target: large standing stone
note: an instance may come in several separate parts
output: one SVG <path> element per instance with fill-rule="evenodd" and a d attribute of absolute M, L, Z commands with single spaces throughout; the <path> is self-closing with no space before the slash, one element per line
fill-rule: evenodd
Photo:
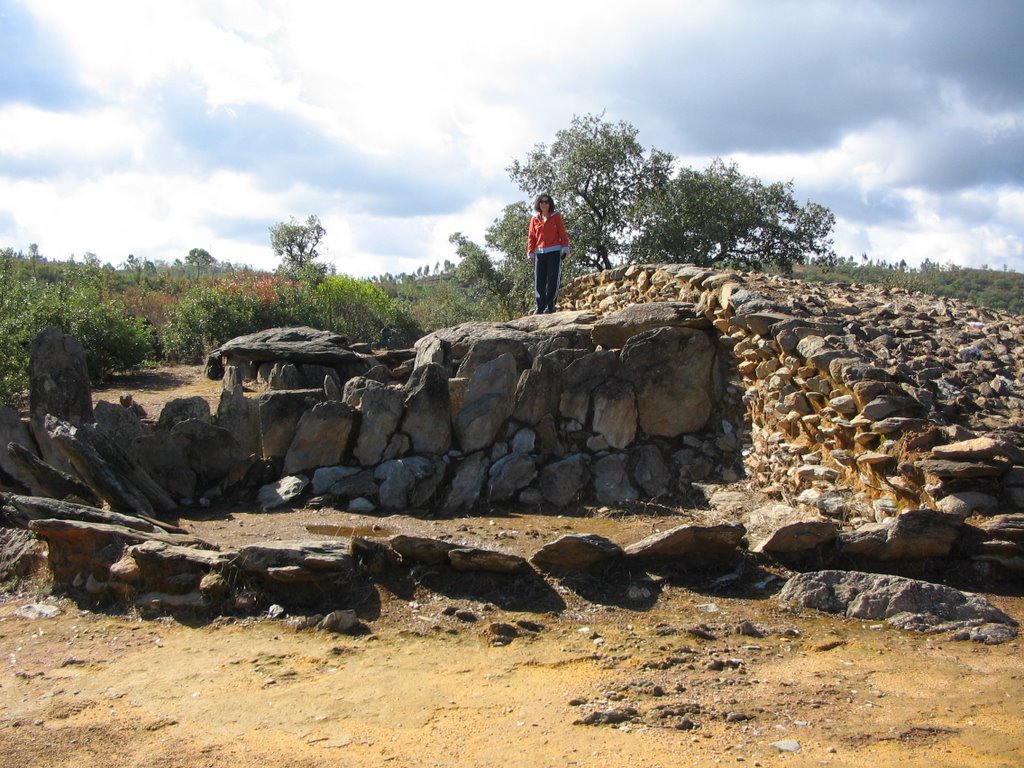
<path fill-rule="evenodd" d="M 451 448 L 451 400 L 448 384 L 448 377 L 442 365 L 432 363 L 414 369 L 406 388 L 405 413 L 401 429 L 411 440 L 412 449 L 414 453 L 442 455 Z"/>
<path fill-rule="evenodd" d="M 622 449 L 630 445 L 635 438 L 637 429 L 637 404 L 633 385 L 622 379 L 612 378 L 598 386 L 593 393 L 593 431 L 604 437 L 610 447 L 616 449 Z"/>
<path fill-rule="evenodd" d="M 505 354 L 480 366 L 471 377 L 464 398 L 463 405 L 455 419 L 455 432 L 461 449 L 467 453 L 483 449 L 491 445 L 499 430 L 512 413 L 518 373 L 514 357 L 509 354 Z"/>
<path fill-rule="evenodd" d="M 29 368 L 30 392 L 30 412 L 41 424 L 47 414 L 78 427 L 94 420 L 89 375 L 84 348 L 76 339 L 63 333 L 59 328 L 51 326 L 39 333 L 31 345 Z"/>
<path fill-rule="evenodd" d="M 175 499 L 193 499 L 196 495 L 199 482 L 196 473 L 192 470 L 186 450 L 187 442 L 181 437 L 165 431 L 156 431 L 135 440 L 134 451 L 138 456 L 140 464 L 154 480 Z"/>
<path fill-rule="evenodd" d="M 354 451 L 354 455 L 362 466 L 374 466 L 381 461 L 389 442 L 394 434 L 403 413 L 404 393 L 399 389 L 387 386 L 371 380 L 362 378 L 348 382 L 359 381 L 359 386 L 346 387 L 345 401 L 358 408 L 361 414 L 359 432 Z"/>
<path fill-rule="evenodd" d="M 260 455 L 260 429 L 259 408 L 256 400 L 248 398 L 240 391 L 222 390 L 218 405 L 215 420 L 216 425 L 227 430 L 234 438 L 244 456 Z"/>
<path fill-rule="evenodd" d="M 627 342 L 620 356 L 620 376 L 632 382 L 636 390 L 639 427 L 649 436 L 673 437 L 698 431 L 706 425 L 713 405 L 713 365 L 715 357 L 714 345 L 707 333 L 681 328 L 663 328 L 636 335 Z"/>
<path fill-rule="evenodd" d="M 260 424 L 261 454 L 263 458 L 284 458 L 294 438 L 297 425 L 303 413 L 321 401 L 325 393 L 321 390 L 308 390 L 269 392 L 259 397 L 257 401 Z"/>
<path fill-rule="evenodd" d="M 613 350 L 603 350 L 588 354 L 575 360 L 567 366 L 564 372 L 562 394 L 560 400 L 559 410 L 562 416 L 574 420 L 583 425 L 587 425 L 590 409 L 590 398 L 592 391 L 612 376 L 616 369 L 617 355 Z"/>
<path fill-rule="evenodd" d="M 585 454 L 577 453 L 555 462 L 548 464 L 541 470 L 539 483 L 541 492 L 545 500 L 554 505 L 560 507 L 566 506 L 575 501 L 585 488 L 591 477 L 589 468 L 590 458 Z"/>
<path fill-rule="evenodd" d="M 133 460 L 137 460 L 138 456 L 134 450 L 134 442 L 149 432 L 150 428 L 145 425 L 132 409 L 105 401 L 99 401 L 95 406 L 94 413 L 97 427 L 111 440 L 120 446 Z"/>
<path fill-rule="evenodd" d="M 531 368 L 523 372 L 519 379 L 516 396 L 516 404 L 513 416 L 516 420 L 529 425 L 535 425 L 548 415 L 557 415 L 561 396 L 563 367 L 555 358 L 546 355 L 536 357 Z"/>
<path fill-rule="evenodd" d="M 318 403 L 300 417 L 295 435 L 285 457 L 283 472 L 288 475 L 306 473 L 318 468 L 340 464 L 348 451 L 356 417 L 352 407 L 338 401 Z"/>

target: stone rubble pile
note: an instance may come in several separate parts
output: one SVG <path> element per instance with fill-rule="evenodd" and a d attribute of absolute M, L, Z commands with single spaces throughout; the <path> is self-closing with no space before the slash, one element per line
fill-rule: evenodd
<path fill-rule="evenodd" d="M 838 536 L 842 551 L 887 560 L 957 553 L 1019 571 L 1024 569 L 1024 554 L 1013 526 L 1024 506 L 1024 322 L 1019 316 L 896 289 L 806 283 L 778 276 L 708 270 L 688 265 L 649 265 L 622 268 L 579 278 L 563 292 L 562 303 L 570 309 L 614 313 L 645 303 L 688 302 L 719 331 L 719 350 L 733 374 L 725 381 L 726 397 L 742 397 L 750 438 L 744 449 L 746 470 L 754 485 L 792 506 L 790 516 L 801 510 L 852 531 Z M 908 511 L 916 518 L 913 537 L 897 533 Z M 919 543 L 891 544 L 903 538 Z"/>

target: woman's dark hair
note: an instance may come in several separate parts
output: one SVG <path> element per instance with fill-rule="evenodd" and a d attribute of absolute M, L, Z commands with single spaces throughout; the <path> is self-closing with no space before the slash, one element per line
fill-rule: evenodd
<path fill-rule="evenodd" d="M 550 206 L 548 211 L 550 212 L 555 210 L 555 204 L 553 198 L 549 194 L 541 193 L 535 198 L 533 207 L 535 212 L 540 212 L 539 204 L 542 200 L 548 202 Z"/>

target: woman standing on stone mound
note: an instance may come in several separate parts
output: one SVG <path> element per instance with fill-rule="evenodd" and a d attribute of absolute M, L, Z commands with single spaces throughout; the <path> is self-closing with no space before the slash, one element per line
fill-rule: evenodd
<path fill-rule="evenodd" d="M 561 215 L 555 208 L 554 202 L 550 195 L 541 194 L 536 197 L 534 204 L 534 214 L 531 219 L 528 234 L 528 256 L 535 266 L 535 292 L 537 305 L 536 314 L 550 313 L 554 311 L 555 299 L 559 285 L 561 262 L 568 257 L 570 243 Z"/>

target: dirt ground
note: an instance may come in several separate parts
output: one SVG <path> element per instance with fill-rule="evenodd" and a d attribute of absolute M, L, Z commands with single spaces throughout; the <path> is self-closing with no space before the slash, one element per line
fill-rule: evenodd
<path fill-rule="evenodd" d="M 1024 668 L 1020 642 L 989 646 L 785 608 L 775 598 L 786 571 L 745 566 L 729 573 L 692 574 L 681 580 L 625 573 L 611 592 L 582 581 L 545 579 L 543 596 L 436 588 L 425 575 L 400 585 L 377 581 L 358 610 L 364 631 L 348 636 L 301 628 L 295 617 L 222 619 L 196 624 L 90 612 L 33 581 L 0 599 L 0 765 L 278 768 L 286 766 L 690 766 L 744 763 L 759 766 L 1024 766 Z M 679 523 L 689 512 L 653 508 L 625 516 L 598 509 L 589 517 L 516 512 L 447 520 L 355 515 L 324 506 L 260 514 L 244 509 L 215 510 L 180 521 L 191 532 L 226 546 L 270 539 L 373 537 L 404 531 L 451 537 L 517 552 L 530 551 L 559 531 L 584 530 L 627 541 Z M 149 388 L 118 381 L 102 398 L 130 390 L 154 418 L 164 401 L 183 393 L 217 397 L 217 384 L 196 378 L 196 369 L 178 369 L 178 385 L 158 375 Z M 1017 619 L 1024 617 L 1024 597 L 993 593 L 988 599 Z M 56 616 L 33 618 L 46 605 Z"/>

